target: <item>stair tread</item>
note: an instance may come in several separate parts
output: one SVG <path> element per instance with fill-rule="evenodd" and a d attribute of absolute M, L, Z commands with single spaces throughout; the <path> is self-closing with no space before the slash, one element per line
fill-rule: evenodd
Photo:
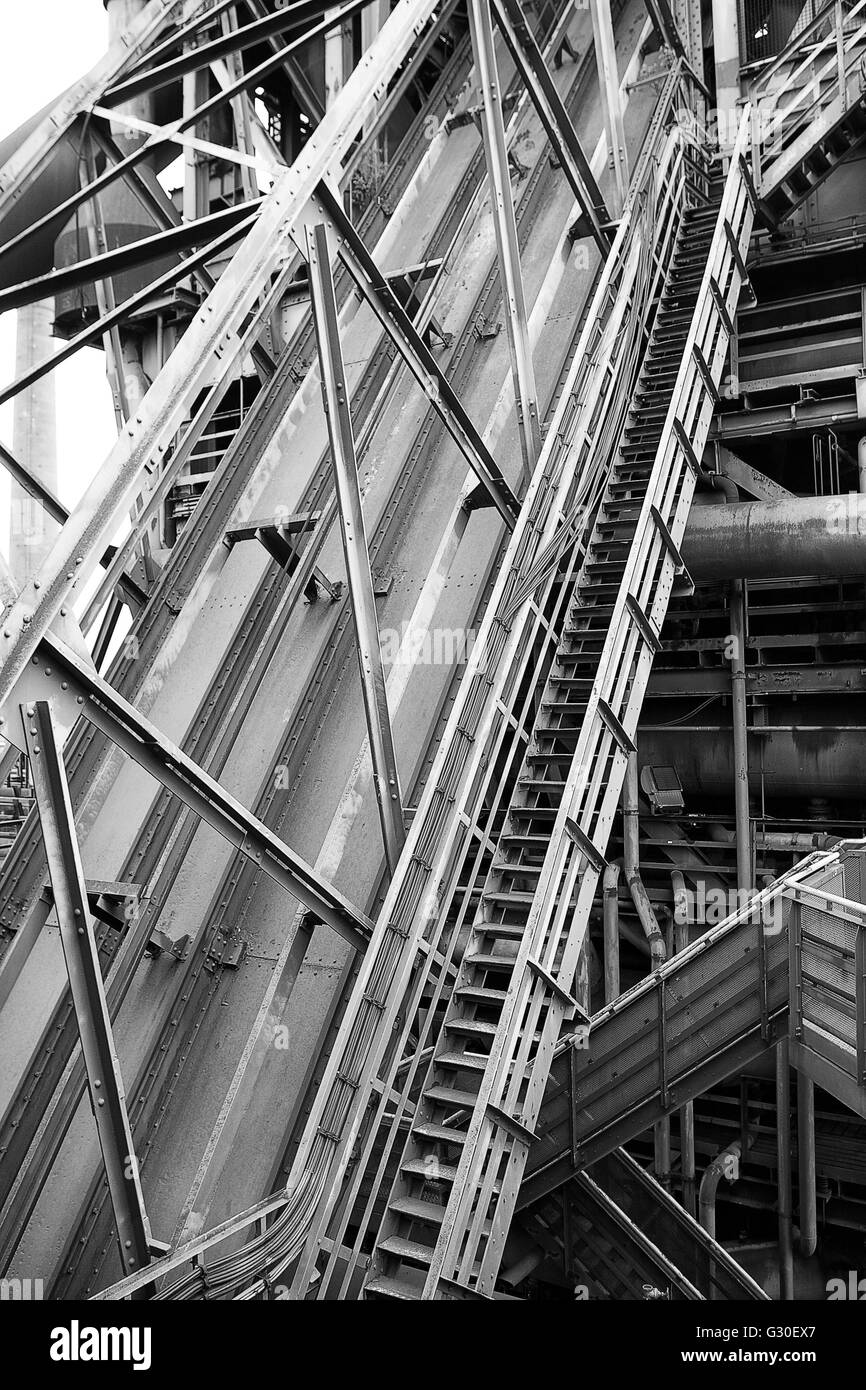
<path fill-rule="evenodd" d="M 389 1206 L 390 1210 L 402 1216 L 432 1224 L 441 1224 L 446 1210 L 445 1206 L 426 1202 L 423 1199 L 401 1196 L 390 1201 Z"/>
<path fill-rule="evenodd" d="M 383 1252 L 404 1259 L 414 1260 L 418 1263 L 427 1264 L 431 1262 L 434 1251 L 434 1247 L 422 1245 L 422 1243 L 397 1236 L 388 1236 L 379 1243 L 378 1249 Z"/>
<path fill-rule="evenodd" d="M 365 1284 L 363 1290 L 364 1296 L 384 1297 L 408 1301 L 420 1301 L 422 1293 L 422 1286 L 382 1275 L 377 1275 Z"/>

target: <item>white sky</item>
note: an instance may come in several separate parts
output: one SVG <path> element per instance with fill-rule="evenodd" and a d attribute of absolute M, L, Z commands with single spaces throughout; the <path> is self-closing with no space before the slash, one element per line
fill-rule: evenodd
<path fill-rule="evenodd" d="M 0 83 L 0 135 L 5 136 L 89 70 L 101 58 L 107 45 L 107 20 L 102 0 L 0 0 L 4 74 Z M 53 374 L 57 383 L 58 493 L 65 505 L 73 506 L 91 476 L 107 454 L 116 436 L 102 350 L 84 348 Z M 15 313 L 0 314 L 0 382 L 8 383 L 14 375 Z M 0 469 L 0 547 L 7 554 L 9 497 L 6 473 Z M 12 404 L 0 408 L 0 437 L 7 446 L 12 446 Z"/>

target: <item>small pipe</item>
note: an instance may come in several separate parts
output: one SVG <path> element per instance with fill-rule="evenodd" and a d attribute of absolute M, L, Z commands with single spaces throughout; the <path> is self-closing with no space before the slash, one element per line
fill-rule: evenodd
<path fill-rule="evenodd" d="M 791 1135 L 790 1110 L 790 1071 L 788 1038 L 783 1038 L 776 1046 L 776 1116 L 777 1138 L 779 1258 L 780 1295 L 781 1301 L 793 1301 L 794 1295 Z"/>
<path fill-rule="evenodd" d="M 739 1174 L 739 1163 L 742 1153 L 742 1144 L 739 1139 L 732 1142 L 718 1153 L 707 1166 L 701 1180 L 698 1197 L 699 1217 L 700 1224 L 714 1239 L 716 1235 L 716 1195 L 719 1182 L 723 1176 L 730 1184 L 736 1181 Z"/>
<path fill-rule="evenodd" d="M 858 441 L 858 473 L 859 491 L 861 494 L 866 493 L 866 435 Z"/>
<path fill-rule="evenodd" d="M 687 1101 L 679 1110 L 681 1168 L 683 1188 L 683 1206 L 692 1217 L 696 1217 L 696 1162 L 694 1108 L 693 1101 Z M 686 949 L 689 943 L 688 901 L 683 873 L 675 869 L 671 875 L 674 897 L 674 954 Z"/>
<path fill-rule="evenodd" d="M 799 1235 L 799 1246 L 801 1254 L 808 1257 L 815 1253 L 818 1238 L 817 1219 L 815 1111 L 814 1082 L 802 1072 L 797 1071 L 798 1152 Z"/>
<path fill-rule="evenodd" d="M 764 832 L 756 832 L 755 839 L 756 844 L 764 848 L 794 852 L 830 849 L 840 841 L 840 837 L 824 833 L 788 832 Z"/>
<path fill-rule="evenodd" d="M 639 809 L 637 752 L 628 754 L 623 791 L 623 818 L 624 864 L 627 882 L 640 921 L 650 947 L 651 969 L 655 972 L 664 962 L 667 955 L 663 933 L 640 875 L 639 858 Z M 670 1188 L 671 1175 L 670 1116 L 665 1116 L 654 1125 L 654 1167 L 656 1178 L 666 1189 Z"/>
<path fill-rule="evenodd" d="M 750 832 L 747 727 L 746 673 L 745 662 L 746 616 L 744 581 L 735 580 L 732 585 L 730 608 L 730 619 L 732 648 L 731 661 L 732 707 L 737 880 L 739 891 L 749 891 L 753 886 L 752 861 Z"/>
<path fill-rule="evenodd" d="M 639 814 L 637 753 L 628 755 L 623 793 L 624 867 L 629 890 L 650 947 L 653 971 L 667 959 L 663 932 L 641 878 L 639 863 Z"/>
<path fill-rule="evenodd" d="M 617 860 L 606 864 L 603 876 L 603 937 L 604 959 L 604 991 L 605 1003 L 609 1003 L 618 998 L 620 993 L 619 923 L 618 904 L 618 893 L 621 868 L 621 861 Z"/>
<path fill-rule="evenodd" d="M 720 473 L 714 473 L 709 475 L 712 487 L 723 495 L 726 503 L 737 504 L 740 500 L 739 488 L 733 480 Z"/>

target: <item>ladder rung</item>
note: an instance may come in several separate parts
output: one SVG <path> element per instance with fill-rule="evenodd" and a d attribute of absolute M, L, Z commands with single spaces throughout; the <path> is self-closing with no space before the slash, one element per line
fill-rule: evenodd
<path fill-rule="evenodd" d="M 512 1137 L 528 1146 L 535 1142 L 536 1137 L 535 1133 L 520 1121 L 492 1103 L 487 1104 L 487 1114 L 497 1124 L 508 1132 Z"/>
<path fill-rule="evenodd" d="M 707 363 L 698 345 L 694 343 L 692 347 L 693 360 L 708 394 L 717 406 L 721 403 L 721 399 Z"/>
<path fill-rule="evenodd" d="M 603 872 L 605 865 L 604 857 L 585 833 L 576 821 L 567 816 L 565 824 L 566 831 L 571 839 L 578 847 L 587 859 L 599 873 Z"/>
<path fill-rule="evenodd" d="M 572 1014 L 576 1012 L 583 1013 L 574 997 L 558 983 L 554 977 L 534 958 L 528 958 L 527 967 L 537 978 L 543 982 L 550 992 L 564 1004 Z"/>
<path fill-rule="evenodd" d="M 633 594 L 626 594 L 625 603 L 635 623 L 647 644 L 656 655 L 663 649 L 660 637 L 653 627 L 648 617 Z"/>
<path fill-rule="evenodd" d="M 636 752 L 636 747 L 616 714 L 607 702 L 600 697 L 597 701 L 597 707 L 599 714 L 623 752 L 630 754 Z"/>

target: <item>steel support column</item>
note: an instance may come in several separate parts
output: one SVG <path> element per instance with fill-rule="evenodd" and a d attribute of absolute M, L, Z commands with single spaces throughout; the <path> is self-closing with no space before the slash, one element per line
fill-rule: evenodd
<path fill-rule="evenodd" d="M 489 0 L 471 0 L 468 7 L 475 64 L 482 97 L 481 119 L 496 238 L 499 268 L 511 359 L 519 430 L 526 478 L 530 478 L 541 449 L 540 419 L 512 193 L 502 108 L 501 88 L 497 68 Z"/>
<path fill-rule="evenodd" d="M 119 1066 L 89 909 L 86 887 L 76 835 L 70 796 L 60 745 L 47 700 L 21 706 L 21 714 L 61 939 L 86 1070 L 92 1106 L 116 1223 L 122 1268 L 132 1274 L 150 1262 L 152 1245 Z"/>
<path fill-rule="evenodd" d="M 347 576 L 356 634 L 361 681 L 376 791 L 387 862 L 392 875 L 396 868 L 405 838 L 405 823 L 381 655 L 377 617 L 361 499 L 347 385 L 339 335 L 338 312 L 331 267 L 331 248 L 324 223 L 306 229 L 312 309 L 318 348 L 323 401 L 326 412 Z"/>
<path fill-rule="evenodd" d="M 613 26 L 609 0 L 590 0 L 596 57 L 608 147 L 616 182 L 617 198 L 617 212 L 621 213 L 628 191 L 629 177 Z"/>

